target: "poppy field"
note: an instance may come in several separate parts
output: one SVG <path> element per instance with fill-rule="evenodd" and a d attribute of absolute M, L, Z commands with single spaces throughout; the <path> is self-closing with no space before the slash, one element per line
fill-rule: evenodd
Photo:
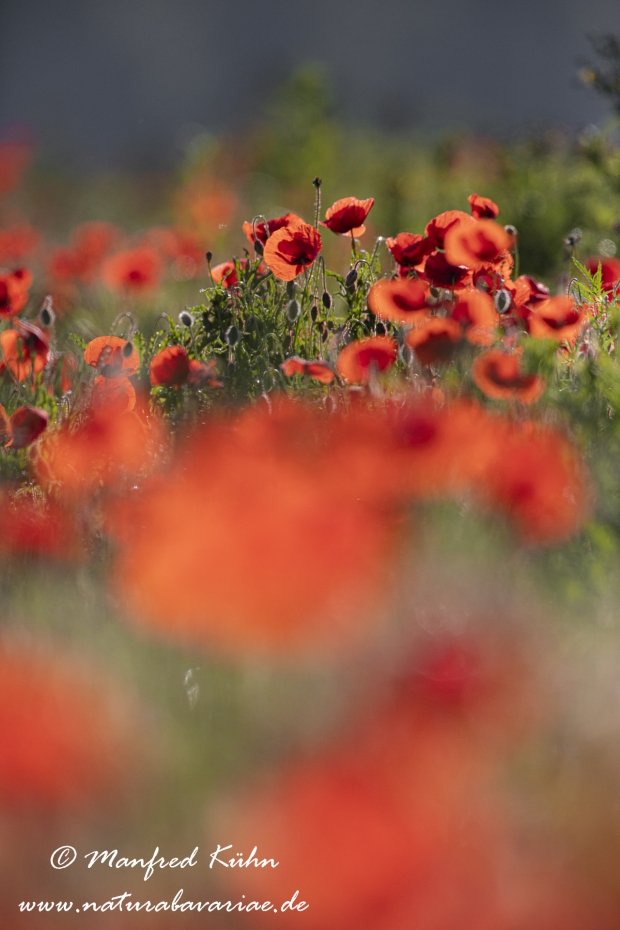
<path fill-rule="evenodd" d="M 563 229 L 555 258 L 529 268 L 527 234 L 494 190 L 478 184 L 416 225 L 373 226 L 382 198 L 365 188 L 327 199 L 328 177 L 289 178 L 290 209 L 238 217 L 240 198 L 215 174 L 190 170 L 174 194 L 175 220 L 128 233 L 112 220 L 82 219 L 60 240 L 18 214 L 21 181 L 31 154 L 26 142 L 0 143 L 0 493 L 3 505 L 0 538 L 0 924 L 4 927 L 297 927 L 312 930 L 617 930 L 620 913 L 620 755 L 620 657 L 618 571 L 620 560 L 620 264 L 600 230 Z M 149 858 L 154 851 L 185 868 L 159 866 L 148 879 L 127 861 Z M 78 852 L 74 865 L 51 866 L 50 855 L 67 845 Z M 117 863 L 87 865 L 88 853 L 117 850 Z M 278 866 L 246 867 L 255 854 Z"/>

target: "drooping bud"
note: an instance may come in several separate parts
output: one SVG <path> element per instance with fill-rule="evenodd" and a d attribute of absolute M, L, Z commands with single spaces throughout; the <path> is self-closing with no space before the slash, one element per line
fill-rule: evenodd
<path fill-rule="evenodd" d="M 332 299 L 331 295 L 328 291 L 324 291 L 322 295 L 322 301 L 323 305 L 326 309 L 330 309 L 332 305 Z"/>
<path fill-rule="evenodd" d="M 134 350 L 133 342 L 127 341 L 122 348 L 122 356 L 126 359 L 131 357 Z"/>
<path fill-rule="evenodd" d="M 319 309 L 317 304 L 315 303 L 314 303 L 311 308 L 310 313 L 313 324 L 317 320 L 318 316 Z"/>
<path fill-rule="evenodd" d="M 345 287 L 348 289 L 352 289 L 357 281 L 358 275 L 357 268 L 353 267 L 348 273 L 345 279 Z"/>
<path fill-rule="evenodd" d="M 188 310 L 184 310 L 179 313 L 179 322 L 184 326 L 189 328 L 195 323 L 195 319 L 192 313 L 191 314 Z"/>
<path fill-rule="evenodd" d="M 240 338 L 240 333 L 238 328 L 233 324 L 226 330 L 225 335 L 225 340 L 228 346 L 233 347 L 239 342 Z"/>
<path fill-rule="evenodd" d="M 260 256 L 262 257 L 264 253 L 264 247 L 260 240 L 256 239 L 254 241 L 254 245 L 255 253 Z"/>

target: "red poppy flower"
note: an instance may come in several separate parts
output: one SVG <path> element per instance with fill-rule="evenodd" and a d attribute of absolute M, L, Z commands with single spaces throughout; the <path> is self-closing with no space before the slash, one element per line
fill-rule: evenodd
<path fill-rule="evenodd" d="M 120 697 L 117 684 L 113 687 L 99 681 L 92 671 L 56 656 L 27 652 L 22 645 L 5 640 L 0 646 L 0 744 L 4 747 L 0 757 L 0 806 L 7 808 L 18 805 L 30 810 L 35 806 L 81 808 L 124 793 L 124 785 L 137 759 L 137 729 L 125 695 Z"/>
<path fill-rule="evenodd" d="M 578 306 L 572 297 L 566 296 L 558 296 L 537 303 L 528 319 L 529 334 L 537 338 L 546 338 L 555 340 L 559 342 L 571 342 L 578 336 L 586 320 L 586 310 Z"/>
<path fill-rule="evenodd" d="M 458 224 L 448 230 L 445 237 L 445 248 L 447 260 L 453 264 L 474 267 L 481 262 L 495 262 L 510 245 L 510 239 L 503 227 L 491 220 L 472 220 L 467 224 Z"/>
<path fill-rule="evenodd" d="M 220 388 L 224 386 L 223 382 L 217 377 L 218 373 L 218 368 L 216 360 L 210 360 L 206 363 L 195 359 L 190 359 L 189 364 L 189 371 L 187 383 L 193 387 L 200 388 L 206 385 L 213 388 Z"/>
<path fill-rule="evenodd" d="M 44 410 L 30 406 L 23 406 L 16 409 L 10 419 L 12 437 L 11 448 L 16 449 L 23 449 L 33 444 L 47 428 L 49 421 L 49 414 Z"/>
<path fill-rule="evenodd" d="M 134 413 L 123 411 L 118 413 L 109 405 L 104 405 L 99 409 L 91 409 L 78 424 L 68 423 L 48 433 L 39 449 L 37 468 L 38 475 L 43 484 L 56 490 L 60 489 L 64 497 L 79 497 L 103 486 L 122 487 L 126 482 L 134 483 L 138 476 L 147 472 L 156 460 L 165 439 L 164 431 L 158 419 L 151 417 L 146 423 Z"/>
<path fill-rule="evenodd" d="M 91 398 L 91 406 L 95 411 L 112 415 L 118 415 L 134 410 L 136 403 L 136 391 L 128 377 L 122 374 L 115 376 L 99 375 L 94 379 Z"/>
<path fill-rule="evenodd" d="M 609 292 L 613 290 L 620 280 L 620 259 L 609 257 L 606 258 L 592 257 L 586 260 L 584 264 L 587 269 L 592 275 L 596 275 L 600 264 L 602 273 L 602 287 L 605 292 Z"/>
<path fill-rule="evenodd" d="M 49 338 L 43 330 L 33 324 L 19 320 L 15 322 L 16 328 L 4 330 L 0 336 L 0 347 L 2 351 L 2 360 L 0 364 L 0 374 L 8 367 L 15 379 L 19 381 L 24 381 L 32 375 L 37 375 L 44 369 L 47 363 L 49 352 Z"/>
<path fill-rule="evenodd" d="M 290 212 L 282 216 L 267 221 L 267 228 L 264 221 L 256 222 L 254 225 L 250 222 L 244 222 L 242 226 L 242 230 L 252 245 L 256 239 L 264 245 L 265 245 L 269 236 L 280 229 L 297 226 L 304 225 L 305 221 L 295 213 Z"/>
<path fill-rule="evenodd" d="M 286 360 L 279 366 L 286 376 L 290 377 L 296 374 L 307 375 L 313 378 L 323 384 L 329 384 L 334 380 L 335 376 L 334 372 L 325 362 L 319 361 L 308 361 L 295 356 Z"/>
<path fill-rule="evenodd" d="M 366 228 L 364 224 L 367 216 L 374 204 L 374 197 L 366 200 L 360 200 L 354 197 L 347 197 L 337 201 L 326 211 L 325 220 L 321 225 L 329 228 L 332 232 L 357 238 L 364 234 Z"/>
<path fill-rule="evenodd" d="M 587 513 L 587 491 L 584 467 L 575 449 L 564 436 L 554 431 L 527 426 L 514 428 L 504 436 L 496 458 L 478 489 L 480 495 L 493 506 L 504 510 L 512 518 L 524 542 L 536 544 L 557 544 L 575 534 L 582 526 Z"/>
<path fill-rule="evenodd" d="M 416 324 L 429 315 L 429 309 L 427 305 L 428 296 L 428 285 L 423 280 L 416 279 L 387 280 L 383 279 L 372 286 L 368 295 L 368 307 L 377 317 L 395 321 L 405 325 Z"/>
<path fill-rule="evenodd" d="M 150 365 L 150 380 L 152 385 L 178 386 L 185 383 L 189 375 L 189 359 L 187 351 L 183 346 L 172 345 L 163 349 L 152 358 Z"/>
<path fill-rule="evenodd" d="M 36 250 L 41 240 L 40 234 L 32 227 L 26 224 L 19 224 L 0 231 L 0 264 L 11 264 L 22 261 Z"/>
<path fill-rule="evenodd" d="M 246 270 L 249 264 L 247 259 L 237 259 L 237 261 L 233 260 L 229 260 L 216 266 L 211 269 L 211 275 L 215 284 L 222 282 L 226 288 L 231 288 L 239 283 L 239 279 L 237 269 L 237 264 L 242 271 Z"/>
<path fill-rule="evenodd" d="M 128 376 L 136 373 L 139 366 L 139 357 L 136 349 L 123 338 L 115 336 L 100 336 L 92 340 L 86 347 L 84 351 L 84 359 L 87 364 L 97 369 L 100 374 L 107 378 L 115 378 L 122 374 Z"/>
<path fill-rule="evenodd" d="M 32 274 L 26 269 L 19 269 L 13 272 L 0 274 L 0 317 L 13 317 L 24 307 L 28 300 L 28 291 L 32 283 Z"/>
<path fill-rule="evenodd" d="M 374 372 L 382 372 L 393 365 L 397 358 L 398 346 L 396 340 L 386 336 L 376 336 L 362 339 L 351 342 L 340 352 L 336 364 L 337 371 L 345 382 L 353 384 L 368 383 Z"/>
<path fill-rule="evenodd" d="M 6 495 L 0 498 L 3 516 L 3 530 L 0 536 L 0 552 L 5 555 L 21 556 L 30 555 L 72 561 L 81 560 L 85 554 L 83 544 L 78 535 L 74 519 L 65 509 L 53 502 L 40 503 L 29 496 L 17 495 L 10 497 Z"/>
<path fill-rule="evenodd" d="M 451 210 L 443 213 L 432 219 L 427 225 L 425 231 L 426 236 L 431 240 L 434 249 L 443 249 L 445 236 L 448 231 L 455 226 L 463 224 L 469 224 L 473 221 L 471 216 L 463 211 L 457 210 Z"/>
<path fill-rule="evenodd" d="M 508 285 L 512 295 L 515 315 L 520 319 L 527 320 L 540 301 L 545 300 L 549 298 L 549 288 L 528 275 L 521 275 L 515 280 L 513 285 Z"/>
<path fill-rule="evenodd" d="M 448 261 L 446 253 L 438 251 L 433 251 L 425 261 L 423 274 L 426 280 L 432 285 L 443 288 L 452 288 L 465 285 L 471 277 L 470 269 L 465 265 L 453 264 Z"/>
<path fill-rule="evenodd" d="M 397 264 L 406 269 L 419 265 L 427 255 L 433 251 L 434 246 L 433 242 L 429 237 L 421 235 L 404 232 L 399 234 L 395 237 L 386 239 L 386 246 L 394 258 Z"/>
<path fill-rule="evenodd" d="M 406 342 L 413 349 L 421 364 L 428 366 L 448 361 L 454 352 L 463 335 L 460 324 L 452 319 L 434 317 L 425 321 L 407 335 Z"/>
<path fill-rule="evenodd" d="M 154 249 L 144 246 L 140 246 L 133 249 L 119 252 L 109 257 L 104 263 L 102 269 L 102 277 L 107 286 L 113 291 L 131 293 L 137 295 L 145 294 L 153 291 L 158 287 L 162 272 L 162 264 L 160 256 Z"/>
<path fill-rule="evenodd" d="M 499 317 L 492 299 L 487 293 L 476 289 L 461 292 L 450 316 L 465 328 L 466 339 L 474 345 L 489 345 L 493 340 L 494 333 L 499 323 Z"/>
<path fill-rule="evenodd" d="M 494 399 L 518 401 L 524 404 L 530 404 L 540 399 L 545 387 L 545 380 L 536 374 L 526 374 L 521 371 L 518 355 L 504 352 L 500 350 L 489 350 L 476 357 L 472 367 L 472 376 L 475 383 L 486 396 Z"/>
<path fill-rule="evenodd" d="M 314 262 L 322 247 L 321 237 L 317 229 L 307 223 L 295 226 L 282 228 L 271 235 L 267 241 L 264 250 L 264 261 L 277 279 L 286 281 L 293 280 Z"/>
<path fill-rule="evenodd" d="M 109 514 L 109 527 L 119 545 L 114 586 L 140 624 L 170 638 L 243 653 L 319 650 L 348 646 L 376 623 L 375 607 L 381 594 L 394 539 L 392 518 L 384 510 L 360 499 L 359 486 L 348 474 L 335 474 L 331 449 L 338 422 L 313 406 L 273 399 L 271 411 L 263 406 L 247 410 L 236 422 L 216 422 L 198 431 L 172 464 L 169 474 L 119 502 Z"/>
<path fill-rule="evenodd" d="M 499 213 L 499 207 L 491 199 L 480 196 L 474 193 L 467 198 L 470 205 L 472 214 L 475 219 L 495 219 Z"/>

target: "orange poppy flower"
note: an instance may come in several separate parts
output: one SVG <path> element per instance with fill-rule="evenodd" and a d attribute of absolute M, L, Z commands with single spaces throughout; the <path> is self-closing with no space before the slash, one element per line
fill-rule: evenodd
<path fill-rule="evenodd" d="M 136 404 L 136 391 L 128 377 L 121 373 L 118 377 L 109 377 L 101 374 L 95 378 L 92 389 L 91 402 L 92 407 L 95 411 L 117 415 L 128 412 L 134 409 Z"/>
<path fill-rule="evenodd" d="M 286 376 L 290 377 L 296 374 L 307 375 L 323 384 L 329 384 L 334 380 L 335 374 L 328 364 L 322 361 L 308 361 L 295 356 L 284 361 L 280 366 L 281 369 Z"/>
<path fill-rule="evenodd" d="M 107 378 L 115 378 L 122 374 L 128 376 L 136 373 L 139 366 L 139 357 L 136 349 L 123 338 L 115 336 L 100 336 L 92 340 L 86 347 L 84 351 L 84 359 L 87 364 L 97 369 L 100 374 Z"/>
<path fill-rule="evenodd" d="M 0 742 L 4 749 L 0 756 L 0 806 L 7 808 L 18 805 L 27 809 L 56 807 L 81 808 L 124 794 L 127 777 L 131 774 L 137 760 L 137 727 L 128 708 L 127 696 L 119 696 L 118 685 L 113 687 L 98 680 L 92 671 L 59 657 L 25 650 L 22 645 L 5 640 L 0 646 Z"/>
<path fill-rule="evenodd" d="M 470 195 L 467 199 L 470 205 L 472 214 L 475 219 L 495 219 L 499 213 L 499 207 L 491 199 L 483 197 L 474 193 Z"/>
<path fill-rule="evenodd" d="M 162 262 L 158 253 L 153 249 L 146 246 L 139 246 L 135 248 L 119 252 L 109 257 L 102 266 L 102 276 L 105 283 L 111 290 L 139 295 L 149 293 L 155 290 L 159 285 L 162 272 Z"/>
<path fill-rule="evenodd" d="M 520 275 L 510 287 L 513 298 L 514 310 L 516 316 L 520 319 L 528 319 L 538 302 L 549 298 L 549 289 L 542 283 L 527 275 Z"/>
<path fill-rule="evenodd" d="M 320 233 L 312 226 L 308 224 L 302 224 L 295 226 L 282 228 L 271 235 L 264 246 L 264 261 L 276 278 L 287 281 L 293 280 L 313 263 L 321 250 L 322 245 Z"/>
<path fill-rule="evenodd" d="M 334 476 L 330 449 L 332 422 L 329 415 L 302 404 L 274 399 L 271 412 L 262 407 L 247 410 L 237 422 L 224 421 L 198 431 L 164 478 L 155 479 L 110 510 L 109 527 L 119 546 L 113 584 L 138 623 L 169 638 L 223 648 L 232 653 L 280 652 L 342 648 L 365 635 L 376 621 L 375 607 L 380 597 L 394 541 L 392 517 L 382 509 L 360 501 L 345 476 Z"/>
<path fill-rule="evenodd" d="M 433 240 L 426 236 L 404 232 L 399 234 L 395 237 L 386 239 L 386 246 L 394 258 L 397 264 L 403 268 L 410 268 L 419 265 L 423 260 L 427 256 L 433 251 L 434 245 Z"/>
<path fill-rule="evenodd" d="M 15 323 L 16 328 L 4 330 L 0 335 L 0 346 L 2 353 L 2 360 L 0 364 L 0 374 L 8 367 L 15 379 L 19 381 L 24 381 L 32 375 L 36 375 L 43 371 L 47 363 L 49 354 L 49 338 L 43 330 L 33 324 L 18 319 Z"/>
<path fill-rule="evenodd" d="M 465 334 L 468 341 L 476 345 L 489 345 L 493 340 L 494 333 L 499 323 L 499 317 L 492 299 L 488 294 L 477 289 L 471 289 L 460 293 L 451 314 L 452 319 L 458 321 L 465 329 Z"/>
<path fill-rule="evenodd" d="M 27 224 L 19 224 L 0 231 L 0 263 L 4 265 L 19 262 L 33 253 L 37 248 L 41 240 L 41 236 L 34 228 Z"/>
<path fill-rule="evenodd" d="M 464 264 L 452 264 L 448 260 L 445 252 L 434 251 L 427 258 L 424 265 L 423 275 L 430 284 L 437 287 L 449 289 L 465 285 L 471 281 L 471 270 Z"/>
<path fill-rule="evenodd" d="M 602 275 L 602 287 L 605 292 L 609 292 L 613 290 L 620 280 L 620 260 L 612 257 L 603 258 L 595 257 L 590 257 L 583 263 L 591 275 L 596 275 L 600 264 Z"/>
<path fill-rule="evenodd" d="M 383 279 L 372 286 L 368 295 L 368 307 L 376 317 L 395 321 L 405 325 L 416 324 L 429 315 L 429 309 L 427 305 L 428 293 L 428 285 L 423 280 L 416 279 L 387 280 Z"/>
<path fill-rule="evenodd" d="M 49 414 L 44 410 L 30 406 L 21 406 L 15 410 L 10 420 L 12 440 L 10 448 L 17 449 L 26 448 L 36 441 L 47 428 L 49 421 Z"/>
<path fill-rule="evenodd" d="M 12 272 L 0 274 L 0 317 L 12 317 L 21 311 L 28 301 L 28 291 L 32 283 L 32 274 L 26 269 L 19 269 Z"/>
<path fill-rule="evenodd" d="M 265 245 L 270 235 L 282 228 L 304 225 L 305 221 L 295 213 L 290 212 L 282 216 L 267 221 L 267 227 L 263 221 L 257 222 L 254 225 L 250 222 L 244 222 L 242 226 L 242 230 L 252 245 L 256 239 L 264 245 Z"/>
<path fill-rule="evenodd" d="M 529 425 L 510 430 L 498 447 L 498 454 L 478 488 L 478 493 L 491 505 L 504 510 L 512 518 L 524 542 L 534 544 L 558 544 L 578 532 L 586 518 L 588 499 L 585 469 L 574 446 L 561 434 L 548 429 L 537 429 Z"/>
<path fill-rule="evenodd" d="M 374 372 L 382 372 L 393 365 L 396 360 L 398 351 L 398 345 L 395 339 L 385 336 L 377 336 L 356 340 L 350 343 L 340 352 L 336 364 L 336 369 L 345 382 L 352 384 L 368 383 Z"/>
<path fill-rule="evenodd" d="M 150 381 L 152 385 L 178 386 L 185 383 L 189 375 L 189 359 L 187 351 L 183 346 L 171 345 L 158 352 L 152 359 L 150 365 Z"/>
<path fill-rule="evenodd" d="M 147 472 L 156 461 L 165 437 L 160 421 L 152 417 L 145 423 L 134 413 L 123 412 L 117 413 L 108 405 L 99 409 L 91 409 L 79 424 L 69 423 L 49 432 L 39 449 L 37 464 L 38 477 L 44 485 L 60 489 L 64 497 L 78 497 L 104 486 L 122 487 L 127 482 L 135 483 L 136 477 Z"/>
<path fill-rule="evenodd" d="M 407 335 L 406 342 L 414 351 L 423 366 L 429 366 L 448 361 L 451 357 L 462 338 L 463 333 L 460 324 L 452 319 L 434 317 L 425 321 Z"/>
<path fill-rule="evenodd" d="M 450 229 L 458 225 L 469 224 L 472 222 L 472 217 L 463 211 L 457 210 L 451 210 L 440 214 L 428 223 L 425 230 L 425 234 L 431 241 L 433 245 L 433 249 L 443 249 L 445 236 Z"/>
<path fill-rule="evenodd" d="M 475 383 L 486 396 L 494 399 L 518 401 L 525 404 L 531 404 L 540 398 L 545 388 L 545 380 L 536 374 L 526 374 L 521 371 L 518 355 L 504 352 L 500 350 L 489 350 L 476 357 L 472 367 L 472 376 Z"/>
<path fill-rule="evenodd" d="M 364 224 L 367 216 L 374 204 L 374 198 L 360 200 L 354 197 L 347 197 L 337 201 L 326 211 L 325 220 L 320 225 L 329 228 L 332 232 L 357 238 L 364 234 L 366 228 Z"/>
<path fill-rule="evenodd" d="M 458 224 L 448 230 L 445 237 L 445 247 L 447 260 L 454 265 L 465 265 L 472 268 L 482 262 L 494 262 L 500 257 L 501 253 L 510 247 L 510 239 L 503 227 L 491 220 L 472 220 L 467 224 Z"/>
<path fill-rule="evenodd" d="M 537 338 L 546 338 L 555 340 L 559 342 L 571 342 L 578 336 L 586 320 L 586 310 L 578 306 L 572 297 L 566 296 L 558 296 L 537 303 L 528 319 L 529 334 Z"/>

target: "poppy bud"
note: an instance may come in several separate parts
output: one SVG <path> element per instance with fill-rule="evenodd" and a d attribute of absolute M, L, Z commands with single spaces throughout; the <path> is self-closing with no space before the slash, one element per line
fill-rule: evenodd
<path fill-rule="evenodd" d="M 311 316 L 312 322 L 316 322 L 318 316 L 319 308 L 318 310 L 318 306 L 315 302 L 311 308 L 310 314 Z"/>
<path fill-rule="evenodd" d="M 514 237 L 515 239 L 518 235 L 518 232 L 515 226 L 510 224 L 509 224 L 504 227 L 505 231 L 508 235 Z"/>
<path fill-rule="evenodd" d="M 238 328 L 233 324 L 226 330 L 225 335 L 225 340 L 227 344 L 231 347 L 235 346 L 239 342 L 240 338 L 240 334 Z"/>
<path fill-rule="evenodd" d="M 509 291 L 505 289 L 500 289 L 495 296 L 495 306 L 498 313 L 503 314 L 507 312 L 510 308 L 512 300 L 512 297 Z"/>
<path fill-rule="evenodd" d="M 206 260 L 208 264 L 210 264 L 213 256 L 211 251 L 207 251 L 206 254 Z"/>
<path fill-rule="evenodd" d="M 194 316 L 188 310 L 182 310 L 179 315 L 179 322 L 184 326 L 190 328 L 194 324 L 195 320 Z"/>
<path fill-rule="evenodd" d="M 39 314 L 39 320 L 42 326 L 49 328 L 55 321 L 55 314 L 52 307 L 52 296 L 47 296 Z"/>
<path fill-rule="evenodd" d="M 385 325 L 381 322 L 377 322 L 375 328 L 375 332 L 377 336 L 382 336 L 386 335 L 387 330 Z"/>
<path fill-rule="evenodd" d="M 254 247 L 256 254 L 262 257 L 264 253 L 264 247 L 260 240 L 256 239 L 254 241 Z"/>
<path fill-rule="evenodd" d="M 564 245 L 570 248 L 574 248 L 578 244 L 582 237 L 582 231 L 578 228 L 574 228 L 571 232 L 564 240 Z"/>
<path fill-rule="evenodd" d="M 122 348 L 121 353 L 124 359 L 128 359 L 132 356 L 134 349 L 133 343 L 128 340 Z"/>
<path fill-rule="evenodd" d="M 286 285 L 286 292 L 289 299 L 293 299 L 295 296 L 297 291 L 297 287 L 294 280 L 292 281 L 288 281 Z"/>
<path fill-rule="evenodd" d="M 322 184 L 322 180 L 320 177 L 316 176 L 313 180 L 313 185 L 318 189 L 320 188 Z"/>
<path fill-rule="evenodd" d="M 324 342 L 327 340 L 329 331 L 326 327 L 322 329 L 320 336 L 322 342 Z"/>
<path fill-rule="evenodd" d="M 349 289 L 353 288 L 358 277 L 358 273 L 356 267 L 353 267 L 348 273 L 345 279 L 345 288 Z"/>
<path fill-rule="evenodd" d="M 330 309 L 332 305 L 332 299 L 331 295 L 328 291 L 324 291 L 322 295 L 322 303 L 326 309 Z"/>
<path fill-rule="evenodd" d="M 292 323 L 296 321 L 299 317 L 301 313 L 301 307 L 299 303 L 296 299 L 292 299 L 287 305 L 286 310 L 286 315 L 288 320 Z"/>

